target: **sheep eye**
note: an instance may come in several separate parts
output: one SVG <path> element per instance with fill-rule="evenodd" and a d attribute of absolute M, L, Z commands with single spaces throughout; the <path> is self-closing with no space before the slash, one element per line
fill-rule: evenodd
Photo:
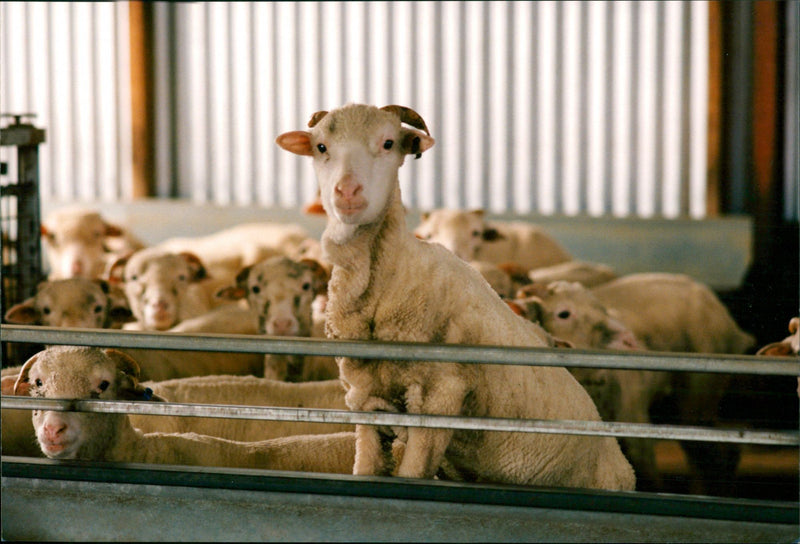
<path fill-rule="evenodd" d="M 566 310 L 563 310 L 557 314 L 557 317 L 561 319 L 566 319 L 570 317 L 570 311 Z"/>
<path fill-rule="evenodd" d="M 98 304 L 94 308 L 94 313 L 96 314 L 100 314 L 103 310 L 103 306 L 102 306 Z"/>
<path fill-rule="evenodd" d="M 105 380 L 103 380 L 99 385 L 98 387 L 100 391 L 104 391 L 108 388 L 110 384 L 109 381 Z"/>
<path fill-rule="evenodd" d="M 43 384 L 42 383 L 41 379 L 39 379 L 37 378 L 34 383 L 36 387 L 42 387 Z"/>
<path fill-rule="evenodd" d="M 138 279 L 138 275 L 135 274 L 130 277 L 130 281 L 137 281 Z"/>
<path fill-rule="evenodd" d="M 311 287 L 311 286 L 310 282 L 306 282 L 302 285 L 302 288 L 304 291 L 308 291 Z"/>
<path fill-rule="evenodd" d="M 322 153 L 326 153 L 327 149 L 327 147 L 323 144 L 321 143 L 316 146 L 319 152 Z"/>
<path fill-rule="evenodd" d="M 42 311 L 44 315 L 48 315 L 51 313 L 51 309 L 49 307 L 45 306 Z"/>
<path fill-rule="evenodd" d="M 392 148 L 394 141 L 389 139 L 384 142 L 383 147 L 384 149 L 389 150 Z"/>
<path fill-rule="evenodd" d="M 256 285 L 252 287 L 251 290 L 253 294 L 259 294 L 261 290 L 259 286 Z"/>

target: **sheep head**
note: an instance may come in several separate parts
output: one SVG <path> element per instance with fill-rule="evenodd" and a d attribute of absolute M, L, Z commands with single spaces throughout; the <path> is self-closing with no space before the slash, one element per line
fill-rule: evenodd
<path fill-rule="evenodd" d="M 312 157 L 319 184 L 322 204 L 328 216 L 348 225 L 357 225 L 375 222 L 384 213 L 388 201 L 398 185 L 397 171 L 409 153 L 418 156 L 435 144 L 421 117 L 411 109 L 399 106 L 378 107 L 356 104 L 350 104 L 331 111 L 314 113 L 309 122 L 310 131 L 293 131 L 282 134 L 275 140 L 280 147 L 295 154 Z"/>
<path fill-rule="evenodd" d="M 14 394 L 45 398 L 123 400 L 145 400 L 164 401 L 138 383 L 139 366 L 133 359 L 118 350 L 89 347 L 55 346 L 33 355 L 22 367 L 14 386 Z M 62 459 L 101 459 L 103 451 L 112 445 L 120 426 L 127 416 L 123 414 L 115 414 L 49 411 L 34 410 L 32 418 L 38 442 L 46 457 Z"/>

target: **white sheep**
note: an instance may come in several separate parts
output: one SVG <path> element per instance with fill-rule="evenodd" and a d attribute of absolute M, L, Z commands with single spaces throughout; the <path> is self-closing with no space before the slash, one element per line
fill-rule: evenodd
<path fill-rule="evenodd" d="M 75 207 L 69 207 L 50 213 L 41 225 L 41 233 L 49 266 L 49 280 L 75 277 L 100 278 L 108 265 L 116 257 L 145 247 L 144 243 L 121 226 L 106 221 L 98 211 Z"/>
<path fill-rule="evenodd" d="M 527 270 L 558 264 L 573 259 L 568 251 L 559 243 L 538 226 L 522 222 L 487 221 L 483 210 L 464 210 L 438 209 L 422 213 L 420 224 L 413 231 L 416 236 L 427 241 L 439 243 L 464 260 L 469 261 L 477 260 L 498 263 L 514 263 Z"/>
<path fill-rule="evenodd" d="M 221 289 L 217 294 L 222 298 L 233 300 L 246 299 L 251 310 L 258 315 L 260 333 L 265 335 L 311 337 L 315 331 L 312 305 L 316 297 L 327 293 L 328 272 L 317 262 L 308 258 L 298 261 L 282 256 L 267 259 L 242 269 L 236 278 L 236 285 Z M 274 354 L 266 354 L 263 377 L 279 380 L 296 381 L 306 381 L 338 378 L 338 369 L 334 357 Z M 316 336 L 321 336 L 318 330 Z"/>
<path fill-rule="evenodd" d="M 739 328 L 724 305 L 708 287 L 682 274 L 646 273 L 628 275 L 589 289 L 576 283 L 554 282 L 545 287 L 534 285 L 523 288 L 520 294 L 534 295 L 525 301 L 529 316 L 553 334 L 573 343 L 576 347 L 622 349 L 642 347 L 651 351 L 742 354 L 754 345 L 754 337 Z M 623 392 L 615 407 L 618 416 L 628 421 L 647 422 L 651 405 L 670 394 L 675 400 L 676 409 L 669 422 L 687 425 L 712 426 L 717 423 L 720 404 L 732 377 L 726 374 L 686 372 L 670 373 L 643 371 L 609 371 L 618 381 Z M 690 442 L 681 443 L 694 475 L 694 490 L 708 492 L 705 486 L 710 482 L 732 477 L 739 455 L 740 448 L 733 444 Z M 643 469 L 641 481 L 650 480 Z M 639 455 L 652 455 L 644 450 Z"/>
<path fill-rule="evenodd" d="M 124 292 L 120 288 L 100 279 L 77 278 L 44 281 L 38 284 L 36 294 L 22 302 L 14 305 L 8 309 L 4 317 L 7 322 L 16 324 L 58 327 L 91 328 L 121 328 L 124 324 L 134 319 Z"/>
<path fill-rule="evenodd" d="M 309 124 L 311 131 L 293 131 L 278 136 L 277 143 L 289 152 L 312 157 L 328 222 L 322 237 L 323 250 L 333 269 L 329 285 L 326 326 L 329 337 L 341 339 L 552 347 L 552 338 L 539 327 L 515 315 L 475 270 L 442 246 L 420 241 L 407 229 L 397 173 L 407 154 L 420 155 L 434 144 L 419 114 L 400 106 L 375 107 L 351 104 L 333 111 L 314 114 Z M 407 439 L 401 463 L 391 466 L 392 435 L 367 425 L 357 425 L 355 474 L 432 478 L 444 463 L 464 479 L 508 483 L 633 490 L 636 476 L 614 437 L 453 430 L 418 427 L 395 429 L 398 439 Z M 588 394 L 564 368 L 351 359 L 337 358 L 350 410 L 381 410 L 424 414 L 555 419 L 600 420 L 599 415 Z M 421 130 L 403 127 L 402 121 Z"/>
<path fill-rule="evenodd" d="M 215 279 L 209 277 L 205 266 L 201 259 L 191 252 L 173 253 L 155 247 L 141 250 L 118 259 L 111 265 L 108 274 L 109 281 L 123 286 L 136 322 L 127 324 L 125 328 L 131 330 L 166 330 L 185 320 L 203 314 L 223 304 L 215 295 L 218 289 L 228 284 L 230 278 Z"/>
<path fill-rule="evenodd" d="M 293 383 L 248 376 L 215 375 L 142 382 L 141 386 L 151 388 L 156 395 L 171 402 L 182 403 L 260 406 L 346 410 L 343 386 L 339 380 Z M 144 432 L 195 433 L 239 441 L 252 442 L 285 436 L 307 434 L 327 434 L 336 432 L 353 431 L 353 425 L 348 424 L 198 417 L 160 416 L 129 414 L 133 426 Z M 25 410 L 2 409 L 2 451 L 4 455 L 41 456 L 29 412 Z M 22 367 L 16 367 L 3 376 L 3 395 L 14 395 L 14 386 Z"/>
<path fill-rule="evenodd" d="M 318 435 L 300 435 L 255 442 L 240 442 L 192 433 L 144 433 L 132 426 L 127 414 L 86 413 L 34 410 L 32 420 L 38 442 L 45 456 L 55 459 L 77 459 L 93 461 L 156 463 L 339 473 L 349 473 L 354 462 L 355 436 L 352 432 Z M 32 356 L 23 366 L 15 385 L 15 393 L 45 398 L 124 400 L 162 400 L 138 383 L 138 367 L 134 360 L 117 350 L 66 346 L 55 346 Z"/>
<path fill-rule="evenodd" d="M 201 259 L 212 274 L 217 275 L 234 274 L 243 268 L 272 256 L 281 255 L 294 250 L 309 238 L 308 232 L 299 225 L 274 222 L 255 222 L 241 224 L 215 232 L 207 236 L 170 238 L 156 245 L 161 250 L 173 253 L 189 252 L 195 254 Z"/>

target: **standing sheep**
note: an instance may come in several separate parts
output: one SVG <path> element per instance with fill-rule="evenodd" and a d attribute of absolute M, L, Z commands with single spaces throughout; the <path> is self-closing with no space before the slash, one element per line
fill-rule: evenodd
<path fill-rule="evenodd" d="M 323 250 L 333 269 L 329 286 L 326 322 L 328 337 L 341 339 L 552 347 L 553 341 L 541 328 L 516 316 L 475 269 L 440 245 L 426 243 L 413 236 L 407 229 L 397 173 L 407 154 L 419 156 L 434 144 L 421 117 L 407 107 L 348 105 L 333 111 L 315 113 L 309 123 L 312 130 L 287 132 L 277 137 L 277 143 L 289 152 L 312 157 L 328 222 L 322 238 Z M 404 455 L 396 468 L 392 466 L 392 431 L 358 424 L 354 474 L 433 478 L 443 463 L 466 480 L 508 483 L 614 489 L 634 489 L 634 473 L 614 438 L 548 434 L 472 431 L 413 427 L 397 430 L 397 440 L 407 438 Z M 423 414 L 554 419 L 599 420 L 598 412 L 587 393 L 564 368 L 351 359 L 337 358 L 341 378 L 348 391 L 345 399 L 350 410 L 379 410 Z M 404 122 L 421 130 L 403 127 Z"/>
<path fill-rule="evenodd" d="M 498 264 L 512 262 L 527 270 L 563 263 L 572 259 L 571 255 L 562 246 L 539 227 L 521 222 L 487 222 L 484 210 L 460 210 L 438 209 L 422 214 L 421 223 L 413 230 L 416 236 L 427 241 L 439 243 L 464 260 L 469 261 L 475 260 L 492 262 Z"/>
<path fill-rule="evenodd" d="M 93 461 L 155 463 L 338 473 L 349 473 L 354 461 L 355 437 L 353 433 L 293 436 L 255 442 L 240 442 L 196 434 L 144 433 L 132 426 L 127 414 L 65 412 L 34 410 L 32 417 L 38 443 L 46 456 L 55 459 L 79 459 Z M 138 383 L 138 366 L 133 359 L 116 350 L 66 346 L 56 346 L 34 355 L 23 366 L 15 384 L 15 394 L 46 398 L 124 400 L 162 400 Z"/>
<path fill-rule="evenodd" d="M 310 259 L 296 260 L 279 256 L 270 258 L 242 269 L 236 278 L 236 286 L 223 288 L 217 295 L 223 298 L 233 300 L 246 298 L 252 311 L 258 315 L 260 334 L 276 336 L 296 336 L 303 337 L 320 336 L 322 331 L 315 331 L 312 304 L 317 296 L 325 296 L 327 290 L 328 274 L 320 264 Z M 338 378 L 338 368 L 333 357 L 275 354 L 267 354 L 265 358 L 264 377 L 277 380 L 306 381 Z"/>

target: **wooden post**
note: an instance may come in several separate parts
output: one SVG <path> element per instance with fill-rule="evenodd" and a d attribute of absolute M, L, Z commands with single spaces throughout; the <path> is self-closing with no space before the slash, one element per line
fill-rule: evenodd
<path fill-rule="evenodd" d="M 133 180 L 132 194 L 134 198 L 141 198 L 155 195 L 154 156 L 153 113 L 152 51 L 151 28 L 153 7 L 150 2 L 139 0 L 130 0 L 129 6 L 131 81 Z"/>

